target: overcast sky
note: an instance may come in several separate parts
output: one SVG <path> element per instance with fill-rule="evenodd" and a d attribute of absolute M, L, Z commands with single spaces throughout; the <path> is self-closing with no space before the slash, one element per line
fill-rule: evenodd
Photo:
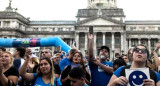
<path fill-rule="evenodd" d="M 12 0 L 12 7 L 14 8 L 18 8 L 18 12 L 24 16 L 25 17 L 30 17 L 30 20 L 76 20 L 75 16 L 76 16 L 78 9 L 88 8 L 87 7 L 87 0 Z M 119 8 L 123 8 L 124 12 L 126 16 L 126 20 L 160 20 L 160 14 L 159 10 L 160 6 L 160 0 L 117 0 L 117 7 Z M 3 11 L 8 5 L 9 0 L 0 0 L 0 11 Z"/>

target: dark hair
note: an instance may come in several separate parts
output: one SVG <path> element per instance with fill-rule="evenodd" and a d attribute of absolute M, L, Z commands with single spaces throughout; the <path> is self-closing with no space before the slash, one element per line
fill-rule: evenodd
<path fill-rule="evenodd" d="M 73 54 L 73 58 L 76 53 L 77 53 L 81 56 L 81 60 L 80 64 L 81 64 L 83 68 L 85 68 L 84 64 L 83 59 L 84 58 L 82 53 L 80 52 L 76 52 Z M 72 60 L 72 62 L 73 62 L 73 61 Z"/>
<path fill-rule="evenodd" d="M 6 49 L 5 48 L 0 46 L 0 48 L 2 51 L 6 51 Z"/>
<path fill-rule="evenodd" d="M 149 59 L 149 51 L 146 46 L 142 44 L 139 44 L 135 46 L 133 50 L 134 53 L 136 47 L 137 48 L 138 46 L 142 46 L 145 47 L 145 48 L 147 52 L 147 59 Z"/>
<path fill-rule="evenodd" d="M 17 47 L 16 50 L 18 51 L 21 58 L 24 57 L 25 53 L 25 48 L 21 47 Z"/>
<path fill-rule="evenodd" d="M 118 67 L 122 66 L 126 66 L 126 63 L 122 57 L 117 58 L 119 59 L 114 60 L 113 65 L 118 65 Z"/>
<path fill-rule="evenodd" d="M 83 76 L 85 79 L 86 74 L 85 70 L 83 68 L 79 67 L 77 67 L 73 68 L 69 73 L 69 76 L 76 79 L 81 79 Z"/>
<path fill-rule="evenodd" d="M 100 50 L 105 49 L 109 52 L 107 53 L 110 53 L 110 50 L 108 46 L 101 46 L 101 49 Z"/>

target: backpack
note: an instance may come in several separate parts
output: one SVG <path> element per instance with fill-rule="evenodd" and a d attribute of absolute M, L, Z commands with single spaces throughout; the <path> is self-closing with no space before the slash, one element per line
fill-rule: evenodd
<path fill-rule="evenodd" d="M 152 79 L 155 81 L 157 81 L 157 77 L 155 72 L 153 70 L 149 69 L 150 77 Z M 125 77 L 126 76 L 125 73 L 125 69 L 129 69 L 131 66 L 132 65 L 128 65 L 124 67 L 123 67 L 121 71 L 120 75 Z M 156 85 L 156 82 L 155 83 Z"/>

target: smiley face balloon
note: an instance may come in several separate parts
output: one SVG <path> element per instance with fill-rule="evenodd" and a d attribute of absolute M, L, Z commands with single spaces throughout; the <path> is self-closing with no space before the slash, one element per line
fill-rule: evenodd
<path fill-rule="evenodd" d="M 140 71 L 136 71 L 132 72 L 129 76 L 129 84 L 132 86 L 145 86 L 143 84 L 143 80 L 146 79 L 147 79 L 147 75 L 144 73 Z"/>

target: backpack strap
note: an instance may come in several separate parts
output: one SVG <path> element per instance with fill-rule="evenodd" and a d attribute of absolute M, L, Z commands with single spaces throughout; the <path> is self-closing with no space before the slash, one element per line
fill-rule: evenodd
<path fill-rule="evenodd" d="M 131 66 L 132 65 L 128 65 L 124 67 L 123 67 L 121 71 L 120 76 L 125 76 L 123 77 L 127 76 L 125 74 L 125 69 L 129 69 Z"/>
<path fill-rule="evenodd" d="M 149 69 L 150 76 L 151 80 L 152 78 L 155 82 L 156 85 L 157 78 L 156 74 L 153 70 Z"/>

